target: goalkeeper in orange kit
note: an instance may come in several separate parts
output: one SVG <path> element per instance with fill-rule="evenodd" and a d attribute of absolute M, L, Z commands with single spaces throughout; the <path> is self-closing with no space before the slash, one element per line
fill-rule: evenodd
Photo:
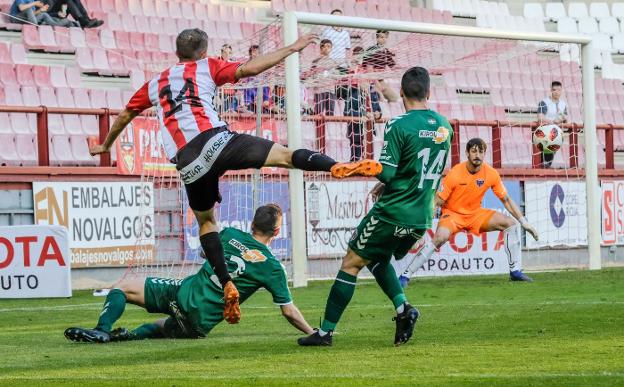
<path fill-rule="evenodd" d="M 510 268 L 510 280 L 515 281 L 525 281 L 529 282 L 533 280 L 522 272 L 520 256 L 521 246 L 519 228 L 526 230 L 534 239 L 538 240 L 538 234 L 535 228 L 529 224 L 516 204 L 509 196 L 497 171 L 492 167 L 483 161 L 487 147 L 486 143 L 481 138 L 474 138 L 469 140 L 466 146 L 467 161 L 454 166 L 445 177 L 435 197 L 435 206 L 441 208 L 441 216 L 432 241 L 427 241 L 403 273 L 399 277 L 401 284 L 405 287 L 414 273 L 430 258 L 434 251 L 446 243 L 453 234 L 462 231 L 470 232 L 477 235 L 483 232 L 496 231 L 503 231 L 505 248 Z M 491 209 L 486 209 L 481 206 L 484 195 L 490 187 L 506 208 L 515 219 Z M 373 191 L 374 196 L 378 193 Z"/>

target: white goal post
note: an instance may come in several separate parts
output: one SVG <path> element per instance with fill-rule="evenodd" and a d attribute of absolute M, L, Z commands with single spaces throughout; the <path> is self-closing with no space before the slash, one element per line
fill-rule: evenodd
<path fill-rule="evenodd" d="M 587 36 L 552 33 L 538 33 L 498 30 L 463 26 L 431 24 L 425 23 L 398 21 L 298 12 L 284 12 L 282 23 L 284 42 L 287 46 L 298 39 L 298 23 L 327 26 L 333 26 L 414 33 L 451 36 L 559 43 L 581 44 L 582 66 L 583 113 L 585 154 L 585 178 L 587 197 L 587 235 L 589 259 L 589 270 L 601 269 L 600 242 L 601 229 L 600 210 L 600 188 L 598 176 L 595 91 L 594 65 L 591 37 Z M 295 287 L 307 286 L 307 270 L 304 187 L 303 171 L 294 170 L 289 173 L 289 193 L 290 197 L 293 282 Z M 300 98 L 301 87 L 299 76 L 299 54 L 293 54 L 287 58 L 285 64 L 286 86 L 286 110 L 288 145 L 292 150 L 302 146 Z"/>

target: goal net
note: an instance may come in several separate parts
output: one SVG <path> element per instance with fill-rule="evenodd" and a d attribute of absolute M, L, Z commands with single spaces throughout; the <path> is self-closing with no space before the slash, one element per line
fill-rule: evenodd
<path fill-rule="evenodd" d="M 526 270 L 588 266 L 588 220 L 586 200 L 585 161 L 588 150 L 584 148 L 582 68 L 579 45 L 502 39 L 435 35 L 383 29 L 343 28 L 299 23 L 298 34 L 317 33 L 323 40 L 299 53 L 298 85 L 300 104 L 302 147 L 322 151 L 339 161 L 378 157 L 382 147 L 385 121 L 405 113 L 399 94 L 401 76 L 409 67 L 422 66 L 429 70 L 431 77 L 429 108 L 447 117 L 455 129 L 455 135 L 445 172 L 454 164 L 465 161 L 465 145 L 470 138 L 479 137 L 487 142 L 486 162 L 498 169 L 510 196 L 540 233 L 539 242 L 522 232 L 522 262 Z M 305 238 L 306 279 L 320 279 L 334 277 L 356 226 L 373 204 L 369 193 L 376 183 L 374 179 L 333 180 L 327 173 L 304 173 L 304 187 L 291 187 L 287 172 L 277 169 L 228 172 L 220 183 L 223 200 L 218 207 L 218 217 L 222 227 L 229 226 L 249 230 L 255 208 L 264 203 L 278 203 L 284 211 L 282 230 L 272 247 L 288 269 L 292 271 L 292 238 Z M 156 196 L 155 209 L 157 262 L 130 268 L 129 273 L 146 273 L 154 269 L 174 277 L 190 274 L 201 262 L 196 225 L 177 176 L 158 169 L 144 169 L 142 180 L 154 182 Z M 261 75 L 222 87 L 216 101 L 221 113 L 232 129 L 266 137 L 289 146 L 288 132 L 285 65 L 281 64 Z M 501 274 L 509 271 L 501 232 L 474 235 L 463 232 L 456 235 L 428 261 L 418 275 Z M 238 41 L 227 42 L 231 49 L 221 42 L 211 42 L 212 56 L 231 55 L 229 60 L 246 61 L 251 55 L 273 51 L 284 44 L 282 22 L 278 20 Z M 548 108 L 555 107 L 563 134 L 561 148 L 551 156 L 546 156 L 531 142 L 540 112 L 549 115 L 540 102 L 551 97 L 552 81 L 562 82 L 563 91 L 559 101 L 548 100 Z M 305 197 L 304 234 L 291 234 L 290 189 L 300 189 Z M 487 193 L 483 203 L 484 207 L 506 212 L 502 204 L 492 193 Z M 601 166 L 605 161 L 604 132 L 598 131 L 599 145 L 593 149 Z"/>

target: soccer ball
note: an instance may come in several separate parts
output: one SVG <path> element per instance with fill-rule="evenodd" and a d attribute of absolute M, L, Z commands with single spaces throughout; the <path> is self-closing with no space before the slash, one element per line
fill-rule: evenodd
<path fill-rule="evenodd" d="M 558 151 L 561 147 L 563 143 L 563 132 L 559 126 L 552 124 L 548 125 L 544 125 L 537 128 L 533 134 L 533 144 L 537 146 L 543 153 L 552 154 Z"/>

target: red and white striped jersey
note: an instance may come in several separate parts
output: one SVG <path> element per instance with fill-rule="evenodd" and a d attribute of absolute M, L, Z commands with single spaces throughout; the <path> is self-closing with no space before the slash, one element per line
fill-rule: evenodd
<path fill-rule="evenodd" d="M 221 121 L 215 108 L 213 100 L 217 92 L 217 87 L 229 83 L 236 83 L 235 74 L 240 62 L 228 62 L 213 58 L 206 58 L 195 62 L 187 62 L 179 63 L 161 73 L 146 83 L 135 93 L 126 106 L 126 109 L 139 112 L 156 105 L 161 128 L 161 133 L 166 154 L 169 159 L 173 158 L 179 150 L 200 133 L 215 127 L 226 125 L 225 121 Z"/>

